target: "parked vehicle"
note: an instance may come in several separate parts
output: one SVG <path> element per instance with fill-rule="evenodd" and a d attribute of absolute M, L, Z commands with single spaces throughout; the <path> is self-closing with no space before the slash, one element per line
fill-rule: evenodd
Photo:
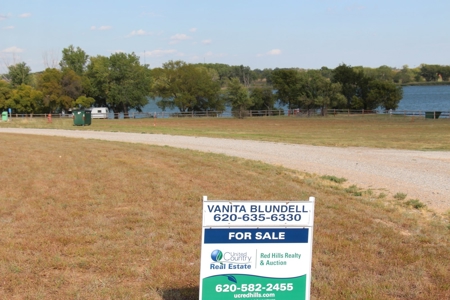
<path fill-rule="evenodd" d="M 91 118 L 94 119 L 107 119 L 109 115 L 109 109 L 106 107 L 92 107 L 91 109 L 90 107 L 91 113 Z"/>

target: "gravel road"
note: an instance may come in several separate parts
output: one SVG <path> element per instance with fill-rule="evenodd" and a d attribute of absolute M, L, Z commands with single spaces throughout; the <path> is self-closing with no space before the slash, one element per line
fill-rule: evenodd
<path fill-rule="evenodd" d="M 344 148 L 300 145 L 242 140 L 150 134 L 110 132 L 59 130 L 8 128 L 0 128 L 0 133 L 11 133 L 56 136 L 148 144 L 175 147 L 217 153 L 249 159 L 256 160 L 297 170 L 320 175 L 332 175 L 346 178 L 350 184 L 355 184 L 360 187 L 381 190 L 385 189 L 384 193 L 390 193 L 395 194 L 399 192 L 407 194 L 409 199 L 418 199 L 436 211 L 444 212 L 450 209 L 450 152 L 435 151 L 431 152 L 403 150 L 379 149 L 354 147 Z"/>

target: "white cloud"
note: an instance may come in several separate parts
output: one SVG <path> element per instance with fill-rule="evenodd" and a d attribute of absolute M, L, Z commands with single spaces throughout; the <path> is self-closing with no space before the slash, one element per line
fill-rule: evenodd
<path fill-rule="evenodd" d="M 212 40 L 210 39 L 205 39 L 207 40 L 203 40 L 202 43 L 206 45 L 208 45 L 212 43 Z"/>
<path fill-rule="evenodd" d="M 31 13 L 22 13 L 24 14 L 20 14 L 19 17 L 22 18 L 27 18 L 31 16 Z"/>
<path fill-rule="evenodd" d="M 153 33 L 149 32 L 145 32 L 147 31 L 140 29 L 138 30 L 133 30 L 128 36 L 128 37 L 135 36 L 141 36 L 150 35 Z"/>
<path fill-rule="evenodd" d="M 192 28 L 188 31 L 192 32 L 196 32 L 197 30 L 197 28 Z"/>
<path fill-rule="evenodd" d="M 151 51 L 147 51 L 143 54 L 147 57 L 160 57 L 166 55 L 172 54 L 176 54 L 177 52 L 177 50 L 173 49 L 164 50 L 158 49 L 156 50 Z"/>
<path fill-rule="evenodd" d="M 279 55 L 281 54 L 281 50 L 279 49 L 273 49 L 268 52 L 266 53 L 269 55 Z"/>
<path fill-rule="evenodd" d="M 175 34 L 177 35 L 173 35 L 170 39 L 171 39 L 170 44 L 176 44 L 182 41 L 187 40 L 192 38 L 190 37 L 185 34 Z"/>
<path fill-rule="evenodd" d="M 14 29 L 14 26 L 5 26 L 7 27 L 4 27 L 1 29 L 10 30 Z"/>
<path fill-rule="evenodd" d="M 4 53 L 20 53 L 24 52 L 24 50 L 15 46 L 7 48 L 1 51 Z"/>

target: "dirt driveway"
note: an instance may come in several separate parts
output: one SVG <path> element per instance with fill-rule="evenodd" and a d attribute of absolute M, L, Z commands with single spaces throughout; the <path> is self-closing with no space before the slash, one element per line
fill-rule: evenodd
<path fill-rule="evenodd" d="M 160 145 L 224 154 L 268 163 L 320 175 L 332 175 L 346 178 L 351 184 L 355 184 L 360 187 L 381 190 L 395 194 L 399 192 L 407 194 L 409 199 L 418 199 L 436 211 L 444 212 L 450 209 L 450 152 L 432 151 L 434 152 L 364 148 L 353 147 L 347 148 L 312 146 L 242 140 L 150 134 L 109 132 L 35 129 L 0 128 L 0 133 L 15 133 L 92 139 Z"/>

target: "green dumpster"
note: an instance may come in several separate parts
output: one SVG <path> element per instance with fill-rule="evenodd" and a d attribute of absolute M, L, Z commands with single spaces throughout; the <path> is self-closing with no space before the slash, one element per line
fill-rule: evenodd
<path fill-rule="evenodd" d="M 84 113 L 84 125 L 91 125 L 91 119 L 92 121 L 91 114 L 91 110 L 85 110 Z"/>
<path fill-rule="evenodd" d="M 87 110 L 82 109 L 78 110 L 73 110 L 73 121 L 75 126 L 82 126 L 91 125 L 91 110 Z"/>
<path fill-rule="evenodd" d="M 425 118 L 428 119 L 438 119 L 441 114 L 441 112 L 439 111 L 427 111 L 429 112 L 425 112 Z"/>
<path fill-rule="evenodd" d="M 8 121 L 8 113 L 9 112 L 6 111 L 2 112 L 2 121 Z"/>

